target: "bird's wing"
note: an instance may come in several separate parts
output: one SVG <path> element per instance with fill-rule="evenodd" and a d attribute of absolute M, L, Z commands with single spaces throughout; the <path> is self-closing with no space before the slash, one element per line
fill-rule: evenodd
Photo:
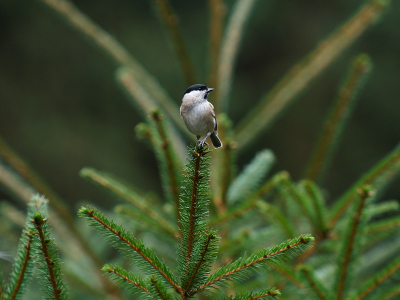
<path fill-rule="evenodd" d="M 211 108 L 212 116 L 213 114 L 215 122 L 214 133 L 217 134 L 218 134 L 218 128 L 217 121 L 214 110 L 214 105 L 213 107 L 212 103 L 208 102 Z"/>

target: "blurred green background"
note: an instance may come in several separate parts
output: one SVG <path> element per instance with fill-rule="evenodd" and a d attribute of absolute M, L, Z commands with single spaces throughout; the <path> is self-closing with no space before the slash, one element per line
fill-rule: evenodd
<path fill-rule="evenodd" d="M 115 200 L 96 187 L 80 178 L 78 172 L 82 167 L 89 166 L 112 173 L 138 187 L 162 194 L 155 157 L 147 145 L 136 138 L 134 128 L 142 119 L 114 80 L 115 63 L 38 1 L 0 0 L 0 135 L 45 178 L 58 193 L 69 202 L 72 211 L 76 211 L 78 202 L 88 199 L 105 207 L 112 207 Z M 393 1 L 390 10 L 312 84 L 269 130 L 237 157 L 240 167 L 249 162 L 256 152 L 264 148 L 272 148 L 278 160 L 275 170 L 288 170 L 296 181 L 301 178 L 326 114 L 348 69 L 351 59 L 361 52 L 369 53 L 374 64 L 373 72 L 361 93 L 355 112 L 346 128 L 339 149 L 327 176 L 324 186 L 333 197 L 341 193 L 399 142 L 400 132 L 400 28 L 399 24 L 400 1 Z M 258 1 L 248 24 L 238 57 L 229 113 L 235 125 L 283 75 L 294 64 L 308 53 L 323 39 L 355 12 L 364 1 L 293 1 Z M 88 1 L 72 1 L 87 15 L 121 42 L 162 85 L 179 104 L 183 91 L 187 88 L 177 60 L 164 28 L 160 23 L 153 1 Z M 208 1 L 196 1 L 170 0 L 180 18 L 180 25 L 192 60 L 195 64 L 199 83 L 208 83 L 209 18 Z M 388 190 L 385 198 L 400 198 L 400 184 Z M 11 199 L 4 191 L 0 191 L 0 199 Z M 233 1 L 225 1 L 228 11 Z"/>

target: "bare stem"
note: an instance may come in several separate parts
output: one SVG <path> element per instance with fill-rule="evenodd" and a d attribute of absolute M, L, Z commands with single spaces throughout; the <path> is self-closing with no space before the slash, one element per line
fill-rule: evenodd
<path fill-rule="evenodd" d="M 347 22 L 332 34 L 329 38 L 324 41 L 312 52 L 298 64 L 293 67 L 281 80 L 239 124 L 236 130 L 236 139 L 239 143 L 238 146 L 240 150 L 246 146 L 267 127 L 273 122 L 283 109 L 287 107 L 304 88 L 322 72 L 370 26 L 374 23 L 387 5 L 389 1 L 373 0 L 366 4 Z"/>
<path fill-rule="evenodd" d="M 174 12 L 172 7 L 168 0 L 156 0 L 157 5 L 163 22 L 168 31 L 169 34 L 179 61 L 188 86 L 195 84 L 196 81 L 194 68 L 192 64 L 187 50 L 180 30 L 178 24 L 178 16 Z"/>
<path fill-rule="evenodd" d="M 28 240 L 27 245 L 24 245 L 26 252 L 24 258 L 24 259 L 20 273 L 18 277 L 17 282 L 14 289 L 12 294 L 9 299 L 12 300 L 14 300 L 15 299 L 22 284 L 23 278 L 24 280 L 24 276 L 28 263 L 29 259 L 31 259 L 30 252 L 31 254 L 31 250 L 32 234 L 31 236 L 28 232 L 24 232 L 27 234 L 28 238 Z"/>

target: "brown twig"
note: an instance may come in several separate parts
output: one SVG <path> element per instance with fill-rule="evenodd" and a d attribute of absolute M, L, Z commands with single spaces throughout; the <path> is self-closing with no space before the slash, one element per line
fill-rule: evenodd
<path fill-rule="evenodd" d="M 196 81 L 194 68 L 185 45 L 182 35 L 178 25 L 178 16 L 174 12 L 172 7 L 168 0 L 156 0 L 156 3 L 159 9 L 160 15 L 164 24 L 168 31 L 174 48 L 178 58 L 184 75 L 188 86 L 195 84 Z"/>
<path fill-rule="evenodd" d="M 364 188 L 357 191 L 360 197 L 355 215 L 353 217 L 353 221 L 352 225 L 348 239 L 344 257 L 341 264 L 340 275 L 338 284 L 337 289 L 337 295 L 336 300 L 342 300 L 347 276 L 347 273 L 351 259 L 351 256 L 353 252 L 355 240 L 359 223 L 360 223 L 362 211 L 364 207 L 367 197 L 371 195 L 370 191 Z"/>
<path fill-rule="evenodd" d="M 138 254 L 154 268 L 163 278 L 167 280 L 178 293 L 181 293 L 181 288 L 170 278 L 148 257 L 142 252 L 140 248 L 137 247 L 130 242 L 122 235 L 120 231 L 117 231 L 112 228 L 107 224 L 97 217 L 92 210 L 87 215 L 95 220 L 99 223 L 105 228 L 106 228 L 115 235 L 118 236 L 119 239 L 125 243 Z"/>
<path fill-rule="evenodd" d="M 20 273 L 18 277 L 17 282 L 14 289 L 12 294 L 9 299 L 12 300 L 14 300 L 15 299 L 22 284 L 23 278 L 24 280 L 24 276 L 28 263 L 29 259 L 33 258 L 30 255 L 31 249 L 32 235 L 28 233 L 30 232 L 25 232 L 26 235 L 27 233 L 28 239 L 27 245 L 24 245 L 26 252 L 24 258 L 24 259 Z"/>
<path fill-rule="evenodd" d="M 34 223 L 38 233 L 41 245 L 40 249 L 43 253 L 49 274 L 48 280 L 49 280 L 52 286 L 54 298 L 56 300 L 62 299 L 60 297 L 62 290 L 58 287 L 53 268 L 54 264 L 55 263 L 50 260 L 50 257 L 47 246 L 48 240 L 46 240 L 43 230 L 43 224 L 48 221 L 46 220 L 48 219 L 36 218 L 35 219 L 31 219 L 31 222 Z"/>

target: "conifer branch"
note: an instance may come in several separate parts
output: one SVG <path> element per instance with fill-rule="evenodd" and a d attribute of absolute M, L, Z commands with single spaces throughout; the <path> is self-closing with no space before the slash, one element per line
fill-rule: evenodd
<path fill-rule="evenodd" d="M 315 213 L 316 220 L 316 224 L 319 230 L 321 235 L 324 236 L 327 234 L 327 229 L 325 209 L 325 201 L 323 196 L 320 190 L 316 184 L 311 181 L 307 180 L 304 180 L 301 182 L 310 198 L 312 201 L 313 206 L 313 210 Z"/>
<path fill-rule="evenodd" d="M 337 201 L 331 210 L 332 212 L 328 224 L 328 228 L 332 228 L 343 215 L 347 210 L 350 205 L 354 202 L 357 196 L 355 192 L 360 186 L 369 185 L 373 188 L 376 193 L 383 189 L 400 171 L 400 144 L 395 149 L 378 162 L 375 166 L 359 180 Z"/>
<path fill-rule="evenodd" d="M 340 256 L 340 271 L 336 290 L 337 292 L 336 300 L 342 300 L 344 296 L 344 293 L 346 281 L 353 251 L 357 232 L 361 219 L 361 215 L 367 198 L 372 195 L 368 187 L 363 187 L 357 191 L 360 198 L 357 204 L 357 208 L 353 217 L 353 220 L 349 234 L 344 245 L 346 247 L 343 258 Z"/>
<path fill-rule="evenodd" d="M 178 162 L 177 158 L 170 140 L 167 135 L 165 128 L 165 122 L 163 119 L 163 117 L 158 110 L 153 110 L 150 116 L 151 119 L 155 121 L 157 130 L 161 140 L 161 144 L 160 147 L 166 164 L 166 168 L 169 180 L 169 191 L 172 196 L 173 202 L 175 203 L 176 213 L 177 219 L 179 215 L 179 200 L 180 176 L 181 166 Z"/>
<path fill-rule="evenodd" d="M 285 108 L 294 100 L 296 96 L 320 74 L 371 25 L 375 23 L 384 10 L 389 4 L 390 1 L 372 0 L 363 5 L 359 11 L 329 37 L 318 45 L 316 49 L 305 57 L 302 61 L 293 67 L 258 104 L 240 123 L 235 131 L 239 149 L 246 147 L 249 143 L 272 123 L 281 112 Z"/>
<path fill-rule="evenodd" d="M 0 156 L 6 160 L 8 164 L 16 170 L 20 176 L 26 180 L 30 186 L 20 180 L 16 181 L 18 178 L 10 178 L 14 187 L 13 192 L 18 194 L 26 203 L 29 203 L 31 197 L 38 193 L 45 195 L 52 200 L 50 203 L 56 214 L 61 217 L 66 224 L 81 247 L 80 248 L 95 265 L 100 269 L 103 264 L 97 254 L 77 227 L 75 222 L 70 213 L 69 209 L 65 206 L 65 202 L 24 160 L 0 137 Z M 105 290 L 110 293 L 116 294 L 115 287 L 108 280 L 101 276 L 101 272 L 98 272 L 98 277 L 103 283 Z M 0 164 L 0 178 L 2 173 L 2 167 Z M 54 223 L 54 229 L 58 229 L 55 225 Z"/>
<path fill-rule="evenodd" d="M 194 167 L 193 174 L 191 174 L 193 183 L 192 190 L 190 206 L 189 211 L 189 222 L 187 246 L 186 255 L 186 265 L 191 258 L 192 254 L 195 235 L 195 225 L 198 218 L 196 215 L 196 211 L 198 192 L 198 188 L 200 176 L 200 169 L 201 157 L 206 153 L 197 151 L 191 153 L 195 155 L 195 163 Z"/>
<path fill-rule="evenodd" d="M 397 299 L 394 297 L 400 295 L 400 286 L 395 286 L 395 287 L 391 289 L 377 299 L 378 300 L 384 300 Z"/>
<path fill-rule="evenodd" d="M 311 288 L 320 300 L 328 300 L 332 299 L 332 295 L 328 292 L 321 282 L 316 278 L 310 268 L 306 266 L 302 266 L 300 269 L 302 272 L 306 280 Z"/>
<path fill-rule="evenodd" d="M 0 184 L 4 187 L 14 195 L 21 199 L 26 203 L 29 203 L 30 198 L 35 194 L 35 190 L 28 184 L 23 180 L 14 172 L 5 166 L 0 163 Z"/>
<path fill-rule="evenodd" d="M 133 275 L 133 274 L 116 265 L 115 266 L 107 264 L 102 268 L 102 271 L 106 272 L 106 275 L 115 281 L 121 286 L 126 287 L 130 292 L 134 294 L 140 292 L 144 296 L 149 296 L 149 298 L 154 299 L 153 295 L 149 290 L 146 284 L 141 277 Z"/>
<path fill-rule="evenodd" d="M 289 177 L 287 177 L 280 181 L 278 186 L 281 194 L 287 199 L 291 199 L 295 202 L 302 212 L 304 217 L 308 219 L 317 233 L 319 231 L 319 227 L 314 212 L 311 205 L 312 205 L 310 197 L 303 193 L 302 194 L 296 185 L 295 185 Z"/>
<path fill-rule="evenodd" d="M 295 236 L 295 231 L 293 227 L 291 222 L 286 217 L 277 206 L 262 201 L 258 201 L 257 206 L 262 214 L 266 216 L 268 219 L 271 217 L 275 219 L 275 220 L 286 234 L 288 238 L 294 238 Z"/>
<path fill-rule="evenodd" d="M 377 221 L 371 224 L 366 225 L 362 232 L 364 234 L 374 235 L 378 233 L 386 233 L 390 231 L 397 230 L 400 228 L 400 216 L 395 216 L 397 217 L 394 217 Z"/>
<path fill-rule="evenodd" d="M 142 116 L 146 117 L 150 114 L 152 110 L 160 106 L 165 112 L 165 108 L 161 105 L 157 105 L 153 95 L 150 94 L 137 79 L 135 76 L 135 72 L 128 67 L 120 67 L 116 72 L 116 80 L 123 88 L 134 107 L 139 108 L 139 112 L 141 112 Z M 176 131 L 175 127 L 168 123 L 168 126 L 170 130 L 172 140 L 177 150 L 181 154 L 185 154 L 185 146 L 182 139 Z M 193 139 L 193 135 L 187 130 L 183 122 L 180 119 L 180 123 L 173 123 L 186 137 Z M 175 105 L 174 109 L 179 110 L 179 108 Z"/>
<path fill-rule="evenodd" d="M 291 257 L 299 255 L 313 244 L 314 238 L 309 235 L 302 235 L 294 239 L 289 240 L 275 247 L 262 250 L 255 253 L 248 258 L 244 257 L 217 270 L 210 275 L 206 283 L 193 292 L 197 292 L 201 290 L 212 286 L 226 280 L 234 280 L 236 274 L 246 269 L 251 270 L 255 267 L 279 261 L 287 256 Z"/>
<path fill-rule="evenodd" d="M 216 90 L 218 90 L 217 76 L 218 70 L 218 64 L 224 24 L 224 19 L 226 12 L 226 7 L 222 0 L 209 0 L 210 14 L 210 47 L 209 45 L 210 53 L 210 61 L 209 82 L 209 86 L 213 87 Z"/>
<path fill-rule="evenodd" d="M 114 62 L 121 66 L 127 66 L 134 72 L 134 76 L 153 97 L 168 115 L 176 126 L 186 130 L 179 114 L 179 109 L 176 104 L 167 94 L 161 86 L 136 60 L 117 40 L 104 30 L 97 24 L 84 15 L 72 2 L 60 0 L 41 0 L 41 2 L 53 10 L 58 14 L 74 28 L 100 49 L 104 51 Z"/>
<path fill-rule="evenodd" d="M 273 267 L 271 268 L 284 277 L 293 284 L 297 287 L 305 291 L 307 291 L 307 290 L 304 284 L 296 277 L 294 272 L 283 265 L 276 264 L 272 266 Z"/>
<path fill-rule="evenodd" d="M 53 246 L 53 241 L 49 239 L 49 234 L 46 229 L 45 224 L 48 219 L 43 217 L 40 213 L 35 213 L 31 222 L 35 225 L 36 231 L 39 237 L 39 250 L 43 255 L 45 266 L 42 266 L 43 269 L 47 269 L 47 274 L 48 276 L 45 281 L 46 292 L 47 292 L 53 296 L 55 300 L 62 300 L 67 298 L 67 288 L 62 281 L 62 275 L 60 269 L 60 262 L 59 258 L 55 254 L 54 249 L 49 248 Z M 48 292 L 47 281 L 51 284 L 51 293 Z"/>
<path fill-rule="evenodd" d="M 339 92 L 337 99 L 332 107 L 314 150 L 306 172 L 306 178 L 315 181 L 321 178 L 324 171 L 328 167 L 329 161 L 338 143 L 340 135 L 353 108 L 357 93 L 360 88 L 364 83 L 367 75 L 371 69 L 371 64 L 369 56 L 365 54 L 361 54 L 354 60 L 346 80 Z"/>
<path fill-rule="evenodd" d="M 80 172 L 80 176 L 93 182 L 110 191 L 114 194 L 123 199 L 129 202 L 139 209 L 145 215 L 153 220 L 154 220 L 154 224 L 158 224 L 160 227 L 164 228 L 164 231 L 167 231 L 173 235 L 176 231 L 173 225 L 159 213 L 154 205 L 150 207 L 147 200 L 136 191 L 120 180 L 103 172 L 98 171 L 92 168 L 83 168 Z"/>
<path fill-rule="evenodd" d="M 215 102 L 216 112 L 226 112 L 227 108 L 227 102 L 229 91 L 232 85 L 232 80 L 235 61 L 243 34 L 245 25 L 250 15 L 253 6 L 256 0 L 237 0 L 232 13 L 229 19 L 221 46 L 219 58 L 218 77 L 218 87 L 216 100 Z"/>
<path fill-rule="evenodd" d="M 244 201 L 239 205 L 228 211 L 224 214 L 213 220 L 210 220 L 209 227 L 215 227 L 220 226 L 238 218 L 242 216 L 249 211 L 257 207 L 257 201 L 268 195 L 279 183 L 281 181 L 288 177 L 290 175 L 285 171 L 278 173 L 268 180 L 263 185 Z"/>
<path fill-rule="evenodd" d="M 236 145 L 236 142 L 232 141 L 231 129 L 232 123 L 228 116 L 222 113 L 218 115 L 218 133 L 221 141 L 223 141 L 224 147 L 218 151 L 214 151 L 211 153 L 212 157 L 211 173 L 213 174 L 210 185 L 212 190 L 213 199 L 213 203 L 215 206 L 217 211 L 217 215 L 222 215 L 226 213 L 227 209 L 227 195 L 229 187 L 231 183 L 234 171 L 233 170 L 233 164 Z"/>
<path fill-rule="evenodd" d="M 131 234 L 123 229 L 122 226 L 118 226 L 113 222 L 108 221 L 106 217 L 100 213 L 94 208 L 89 207 L 84 209 L 83 207 L 79 210 L 79 214 L 87 218 L 93 226 L 104 234 L 114 247 L 120 250 L 124 253 L 133 258 L 131 251 L 132 250 L 142 258 L 146 263 L 166 280 L 176 291 L 180 293 L 181 289 L 175 281 L 172 274 L 164 263 L 160 261 L 156 255 L 139 241 L 134 238 Z"/>
<path fill-rule="evenodd" d="M 190 276 L 187 286 L 183 292 L 183 294 L 187 294 L 190 290 L 199 270 L 201 265 L 205 262 L 205 259 L 207 252 L 211 250 L 209 248 L 211 240 L 216 238 L 216 236 L 212 233 L 207 234 L 206 232 L 207 238 L 205 242 L 204 248 L 201 253 L 199 261 L 197 262 L 193 272 Z"/>
<path fill-rule="evenodd" d="M 10 283 L 8 287 L 9 291 L 11 294 L 8 299 L 12 300 L 16 299 L 24 280 L 28 279 L 29 280 L 28 276 L 30 276 L 30 274 L 26 274 L 26 272 L 28 268 L 28 264 L 33 257 L 31 256 L 31 252 L 32 234 L 31 234 L 27 231 L 22 234 L 26 234 L 28 238 L 27 243 L 27 244 L 22 246 L 25 248 L 25 252 L 22 264 L 21 266 L 16 265 L 14 269 L 20 269 L 19 274 L 17 280 L 14 284 Z M 15 271 L 12 273 L 16 273 Z M 22 243 L 22 238 L 21 241 Z"/>
<path fill-rule="evenodd" d="M 162 21 L 164 25 L 167 29 L 175 51 L 181 66 L 188 87 L 196 83 L 195 71 L 188 52 L 185 45 L 182 34 L 180 30 L 178 25 L 179 19 L 168 0 L 156 0 L 156 4 L 157 4 Z"/>
<path fill-rule="evenodd" d="M 238 294 L 235 296 L 231 296 L 218 299 L 220 300 L 253 300 L 260 299 L 271 300 L 276 299 L 281 295 L 280 291 L 275 288 L 267 288 L 257 292 L 253 292 L 242 294 Z"/>
<path fill-rule="evenodd" d="M 384 269 L 374 276 L 364 284 L 362 288 L 358 291 L 356 296 L 352 297 L 351 296 L 351 300 L 359 300 L 363 299 L 376 289 L 378 287 L 387 279 L 392 275 L 398 270 L 400 269 L 400 256 L 396 258 L 386 267 Z"/>
<path fill-rule="evenodd" d="M 145 214 L 141 211 L 129 206 L 125 205 L 116 205 L 114 209 L 115 212 L 126 216 L 143 228 L 156 230 L 155 231 L 158 233 L 163 235 L 167 234 L 170 238 L 175 239 L 179 236 L 178 228 L 175 228 L 168 224 L 167 227 L 164 226 L 156 220 L 151 218 Z"/>

